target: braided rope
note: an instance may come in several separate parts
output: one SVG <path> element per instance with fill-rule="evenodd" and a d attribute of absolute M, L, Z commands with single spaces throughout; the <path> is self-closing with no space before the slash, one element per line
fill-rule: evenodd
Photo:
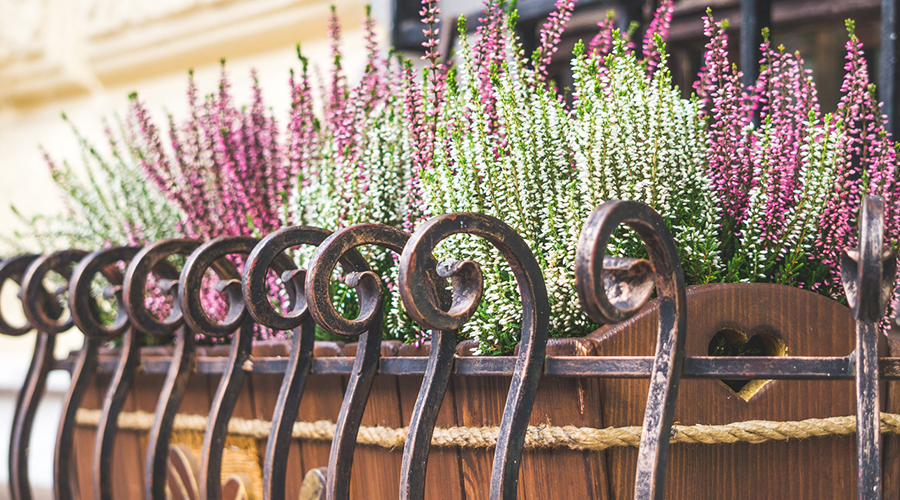
<path fill-rule="evenodd" d="M 721 425 L 673 425 L 671 443 L 725 444 L 742 442 L 758 444 L 769 441 L 782 441 L 815 437 L 853 435 L 856 431 L 856 417 L 845 416 L 794 421 L 770 421 L 754 420 Z M 635 426 L 599 429 L 586 427 L 541 425 L 528 427 L 525 449 L 540 449 L 563 448 L 597 451 L 619 446 L 638 447 L 642 428 Z M 432 445 L 442 447 L 477 448 L 494 448 L 500 427 L 451 427 L 434 429 Z M 409 428 L 392 428 L 380 426 L 362 426 L 359 430 L 357 443 L 393 449 L 403 448 Z M 333 422 L 324 420 L 313 422 L 296 422 L 293 427 L 292 437 L 305 440 L 332 441 L 336 427 Z M 271 421 L 231 418 L 227 431 L 234 435 L 265 439 L 269 438 Z M 124 430 L 147 431 L 152 427 L 154 416 L 151 412 L 121 412 L 118 421 L 119 428 Z M 207 416 L 178 414 L 175 419 L 174 430 L 202 432 L 206 430 Z M 79 409 L 76 416 L 77 426 L 96 427 L 100 420 L 100 410 Z M 900 414 L 881 413 L 881 432 L 900 435 Z"/>

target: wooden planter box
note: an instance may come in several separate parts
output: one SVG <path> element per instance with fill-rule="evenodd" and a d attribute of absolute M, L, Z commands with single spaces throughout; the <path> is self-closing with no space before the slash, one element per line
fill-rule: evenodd
<path fill-rule="evenodd" d="M 675 444 L 671 447 L 665 492 L 666 499 L 724 498 L 729 499 L 844 499 L 856 496 L 856 447 L 853 435 L 749 444 Z M 687 355 L 707 356 L 711 339 L 718 333 L 733 340 L 758 336 L 769 355 L 844 356 L 854 349 L 854 324 L 849 309 L 825 297 L 782 285 L 746 284 L 689 287 Z M 752 420 L 789 421 L 856 414 L 853 381 L 777 381 L 751 383 L 738 393 L 720 380 L 682 380 L 675 420 L 681 424 L 722 424 Z M 521 469 L 519 499 L 622 499 L 632 497 L 637 448 L 617 447 L 598 452 L 564 448 L 525 451 Z M 602 428 L 641 425 L 646 401 L 647 379 L 542 378 L 530 424 Z M 426 486 L 428 499 L 488 499 L 493 449 L 431 447 Z M 454 375 L 440 412 L 437 427 L 499 426 L 509 384 L 509 377 Z M 583 339 L 551 340 L 547 355 L 608 356 L 652 355 L 656 344 L 657 318 L 654 304 L 623 324 L 604 327 Z M 389 499 L 398 498 L 401 450 L 359 445 L 353 463 L 352 498 Z M 361 425 L 400 428 L 407 426 L 423 377 L 377 375 Z M 114 498 L 123 500 L 140 498 L 147 432 L 119 431 L 114 460 Z M 307 383 L 299 413 L 301 421 L 337 420 L 347 376 L 311 374 Z M 253 373 L 246 381 L 233 417 L 270 421 L 282 379 L 281 375 Z M 239 471 L 249 480 L 251 494 L 259 495 L 264 440 L 234 436 L 226 444 L 224 477 Z M 330 442 L 293 440 L 289 461 L 287 498 L 297 498 L 303 476 L 309 470 L 327 465 Z M 206 416 L 220 376 L 194 374 L 180 413 Z M 124 410 L 154 412 L 164 374 L 139 373 Z M 76 436 L 80 497 L 91 498 L 91 459 L 94 429 L 80 426 Z M 883 498 L 900 498 L 900 451 L 896 438 L 885 435 Z M 96 377 L 82 407 L 99 409 L 110 375 Z M 316 356 L 353 356 L 356 345 L 324 342 L 317 345 Z M 255 347 L 254 359 L 289 355 L 286 342 L 265 342 Z M 882 385 L 882 411 L 900 411 L 897 383 L 889 382 Z M 386 341 L 383 356 L 425 356 L 429 350 Z M 176 432 L 173 442 L 199 449 L 203 437 L 200 432 Z M 228 346 L 206 348 L 202 356 L 226 356 Z M 163 348 L 144 349 L 144 360 L 166 355 Z M 882 356 L 899 353 L 884 337 Z M 466 343 L 460 346 L 459 355 L 468 356 Z"/>

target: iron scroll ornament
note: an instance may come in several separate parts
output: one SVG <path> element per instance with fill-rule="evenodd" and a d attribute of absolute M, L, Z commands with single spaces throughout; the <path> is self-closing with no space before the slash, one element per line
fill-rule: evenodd
<path fill-rule="evenodd" d="M 54 481 L 55 495 L 58 500 L 68 500 L 77 497 L 73 487 L 74 475 L 72 470 L 76 413 L 87 390 L 90 381 L 97 369 L 99 347 L 104 343 L 126 334 L 125 348 L 111 385 L 111 394 L 105 400 L 95 444 L 94 457 L 95 464 L 106 464 L 106 471 L 98 477 L 98 467 L 94 465 L 94 480 L 101 482 L 108 495 L 111 489 L 109 466 L 116 432 L 116 420 L 129 385 L 122 383 L 123 377 L 133 373 L 135 366 L 131 358 L 135 357 L 136 346 L 132 349 L 127 348 L 135 344 L 123 303 L 121 293 L 123 274 L 115 267 L 119 263 L 127 263 L 139 249 L 131 247 L 116 247 L 86 255 L 74 269 L 69 284 L 68 307 L 74 323 L 85 336 L 84 344 L 78 355 L 73 369 L 71 382 L 65 398 L 57 436 L 56 449 L 54 457 Z M 102 274 L 111 285 L 102 292 L 109 298 L 116 298 L 116 316 L 110 325 L 104 325 L 98 316 L 97 304 L 92 292 L 92 283 L 97 274 Z"/>
<path fill-rule="evenodd" d="M 10 441 L 10 486 L 13 500 L 31 500 L 32 494 L 28 480 L 27 456 L 32 427 L 36 409 L 44 390 L 47 375 L 52 367 L 55 336 L 74 325 L 71 316 L 63 317 L 63 307 L 59 300 L 68 287 L 72 269 L 88 252 L 78 250 L 65 250 L 37 257 L 31 261 L 21 278 L 21 289 L 20 294 L 27 323 L 37 330 L 36 349 L 22 391 L 18 397 Z M 58 272 L 67 283 L 51 292 L 44 287 L 44 279 L 50 271 Z"/>
<path fill-rule="evenodd" d="M 349 500 L 350 478 L 357 434 L 379 362 L 383 321 L 383 305 L 384 293 L 380 278 L 366 266 L 360 271 L 349 273 L 344 280 L 346 284 L 356 289 L 358 295 L 360 311 L 355 319 L 347 319 L 340 315 L 331 300 L 330 285 L 337 262 L 349 252 L 356 252 L 355 248 L 364 245 L 377 245 L 400 253 L 409 237 L 407 233 L 389 226 L 374 224 L 360 224 L 337 231 L 320 245 L 310 260 L 305 287 L 309 310 L 318 325 L 332 333 L 349 337 L 358 335 L 358 347 L 351 375 L 347 384 L 331 447 L 325 490 L 327 500 Z"/>
<path fill-rule="evenodd" d="M 889 301 L 897 268 L 896 254 L 891 250 L 884 248 L 884 203 L 882 198 L 868 195 L 863 197 L 860 209 L 858 248 L 843 250 L 841 260 L 841 277 L 844 290 L 856 324 L 856 346 L 852 356 L 854 360 L 857 403 L 857 491 L 859 500 L 881 499 L 883 495 L 882 478 L 882 444 L 880 410 L 878 353 L 877 348 L 879 333 L 877 325 L 882 319 Z"/>
<path fill-rule="evenodd" d="M 8 459 L 8 474 L 11 500 L 31 499 L 31 492 L 27 470 L 27 457 L 21 457 L 19 451 L 13 447 L 13 437 L 32 425 L 23 421 L 29 414 L 28 405 L 25 404 L 26 399 L 34 398 L 34 394 L 41 394 L 47 372 L 43 367 L 49 367 L 49 362 L 52 362 L 52 355 L 54 340 L 53 336 L 38 334 L 35 341 L 35 347 L 31 365 L 26 373 L 22 388 L 17 395 L 13 424 L 11 429 L 10 444 Z M 22 287 L 24 275 L 28 267 L 40 255 L 23 255 L 2 261 L 0 265 L 0 288 L 10 279 Z M 21 336 L 33 330 L 33 326 L 27 321 L 21 326 L 14 326 L 0 309 L 0 333 L 12 336 Z"/>
<path fill-rule="evenodd" d="M 523 306 L 522 332 L 518 357 L 510 386 L 494 456 L 490 492 L 490 499 L 512 500 L 516 498 L 520 464 L 527 428 L 543 366 L 549 327 L 549 302 L 542 272 L 530 248 L 521 236 L 505 223 L 488 215 L 471 213 L 458 213 L 437 216 L 424 223 L 411 237 L 401 256 L 399 286 L 404 305 L 411 317 L 421 326 L 431 329 L 453 331 L 462 327 L 476 311 L 482 295 L 483 279 L 479 267 L 472 261 L 463 261 L 439 266 L 438 272 L 441 276 L 450 278 L 453 288 L 452 302 L 449 308 L 440 307 L 428 281 L 423 279 L 432 252 L 443 239 L 455 234 L 473 234 L 485 239 L 497 248 L 509 264 L 518 284 Z"/>
<path fill-rule="evenodd" d="M 683 274 L 675 242 L 663 218 L 649 206 L 635 201 L 608 201 L 596 208 L 589 216 L 582 230 L 576 254 L 576 288 L 582 307 L 591 318 L 601 324 L 619 323 L 636 314 L 649 299 L 654 284 L 659 302 L 659 330 L 642 430 L 633 498 L 662 500 L 665 480 L 665 470 L 671 430 L 685 355 L 686 295 Z M 644 243 L 649 259 L 625 259 L 606 255 L 607 244 L 618 227 L 623 224 L 634 230 Z"/>
<path fill-rule="evenodd" d="M 221 467 L 228 422 L 236 404 L 245 375 L 244 365 L 250 358 L 254 331 L 254 321 L 247 311 L 242 297 L 240 276 L 234 264 L 224 257 L 235 254 L 250 254 L 260 240 L 244 236 L 223 236 L 212 240 L 198 247 L 190 256 L 181 272 L 179 291 L 179 302 L 186 324 L 197 333 L 214 337 L 222 337 L 233 334 L 231 350 L 226 370 L 218 386 L 211 408 L 202 447 L 199 485 L 201 498 L 208 500 L 218 500 L 221 496 Z M 216 286 L 217 290 L 227 296 L 228 311 L 223 321 L 219 322 L 210 317 L 203 306 L 200 296 L 204 276 L 213 268 L 220 279 Z M 276 266 L 287 270 L 293 264 L 283 255 L 276 260 Z"/>
<path fill-rule="evenodd" d="M 183 319 L 178 301 L 173 299 L 172 312 L 168 317 L 161 320 L 148 310 L 146 302 L 146 290 L 150 275 L 154 274 L 159 278 L 162 291 L 175 298 L 178 290 L 178 272 L 167 260 L 173 256 L 186 257 L 201 244 L 198 240 L 184 238 L 162 240 L 148 245 L 135 255 L 127 269 L 124 283 L 123 302 L 133 327 L 149 335 L 162 339 L 168 339 L 174 332 L 175 344 L 171 362 L 158 399 L 152 426 L 149 433 L 144 472 L 143 490 L 144 500 L 158 500 L 166 497 L 167 459 L 175 418 L 185 394 L 189 377 L 195 366 L 195 341 L 193 332 L 183 326 Z"/>
<path fill-rule="evenodd" d="M 287 459 L 292 437 L 293 424 L 297 416 L 308 373 L 312 364 L 316 325 L 309 313 L 304 287 L 307 273 L 291 265 L 289 269 L 279 269 L 291 302 L 291 310 L 285 314 L 278 313 L 269 301 L 267 277 L 270 268 L 286 249 L 302 245 L 320 246 L 332 233 L 319 227 L 293 226 L 276 231 L 261 240 L 251 253 L 244 268 L 242 286 L 246 307 L 258 323 L 276 330 L 293 330 L 290 356 L 273 414 L 271 431 L 265 451 L 263 473 L 263 500 L 284 500 L 287 475 Z M 349 272 L 361 272 L 369 268 L 359 252 L 351 251 L 342 256 L 342 267 Z"/>

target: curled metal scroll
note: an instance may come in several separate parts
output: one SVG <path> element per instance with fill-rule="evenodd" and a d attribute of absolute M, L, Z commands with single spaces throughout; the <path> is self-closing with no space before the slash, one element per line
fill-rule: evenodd
<path fill-rule="evenodd" d="M 199 241 L 191 239 L 167 239 L 148 245 L 134 256 L 127 270 L 124 285 L 124 306 L 134 327 L 148 334 L 163 338 L 175 334 L 175 345 L 171 363 L 158 400 L 152 426 L 149 435 L 143 482 L 145 500 L 154 500 L 166 497 L 167 460 L 174 421 L 185 393 L 190 375 L 195 366 L 195 341 L 193 332 L 185 328 L 178 301 L 174 300 L 172 313 L 165 320 L 160 320 L 147 309 L 145 293 L 148 280 L 152 272 L 157 275 L 168 294 L 176 296 L 178 288 L 178 273 L 166 260 L 176 255 L 187 257 L 200 245 Z"/>
<path fill-rule="evenodd" d="M 7 280 L 11 280 L 21 286 L 22 284 L 24 275 L 28 267 L 40 255 L 20 255 L 0 262 L 0 289 L 5 284 Z M 2 312 L 2 304 L 0 304 L 0 333 L 12 336 L 20 336 L 30 332 L 34 327 L 28 322 L 21 326 L 13 326 Z"/>
<path fill-rule="evenodd" d="M 245 374 L 244 365 L 250 358 L 253 336 L 254 321 L 245 308 L 241 290 L 240 276 L 234 264 L 223 257 L 230 255 L 251 253 L 258 242 L 256 238 L 236 236 L 226 236 L 214 239 L 198 247 L 187 260 L 180 277 L 179 302 L 187 325 L 197 332 L 209 336 L 222 337 L 233 333 L 231 351 L 227 367 L 220 382 L 210 410 L 208 423 L 203 442 L 199 483 L 201 498 L 209 500 L 218 500 L 221 496 L 221 464 L 228 423 L 238 398 Z M 221 323 L 211 318 L 205 310 L 200 297 L 203 279 L 209 269 L 214 269 L 221 280 L 216 288 L 227 295 L 228 313 Z M 286 270 L 291 266 L 287 257 L 282 256 L 277 264 Z"/>
<path fill-rule="evenodd" d="M 13 436 L 21 432 L 22 424 L 21 419 L 26 416 L 24 401 L 26 397 L 31 398 L 34 391 L 28 389 L 36 384 L 43 385 L 41 379 L 47 375 L 41 371 L 43 366 L 48 366 L 47 356 L 52 356 L 52 339 L 44 335 L 38 335 L 31 365 L 23 382 L 23 388 L 17 395 L 8 460 L 8 475 L 10 483 L 11 499 L 18 500 L 25 498 L 31 498 L 31 492 L 27 474 L 27 464 L 19 455 L 19 451 L 12 448 Z M 24 255 L 5 260 L 0 265 L 0 289 L 9 279 L 21 286 L 26 269 L 39 255 Z M 33 329 L 31 324 L 26 321 L 23 326 L 13 326 L 0 309 L 0 332 L 6 335 L 17 336 L 24 335 Z"/>
<path fill-rule="evenodd" d="M 68 307 L 74 323 L 85 336 L 84 343 L 75 362 L 71 382 L 63 403 L 62 416 L 58 428 L 54 460 L 54 491 L 56 500 L 69 500 L 77 497 L 73 482 L 75 478 L 73 469 L 75 417 L 91 379 L 97 368 L 99 347 L 105 342 L 121 336 L 128 327 L 128 321 L 121 298 L 122 273 L 114 266 L 120 262 L 128 262 L 138 249 L 127 247 L 118 247 L 92 253 L 83 258 L 73 271 L 69 286 Z M 112 324 L 108 326 L 103 324 L 97 316 L 96 304 L 91 288 L 92 282 L 99 272 L 109 281 L 113 289 L 104 291 L 105 295 L 110 292 L 115 296 L 117 304 L 117 314 Z"/>
<path fill-rule="evenodd" d="M 897 268 L 896 256 L 892 251 L 884 249 L 884 203 L 880 197 L 865 196 L 862 201 L 859 219 L 859 246 L 855 249 L 845 249 L 842 254 L 841 265 L 841 275 L 844 289 L 856 323 L 855 373 L 857 397 L 857 441 L 858 499 L 880 499 L 884 493 L 881 483 L 882 463 L 882 442 L 880 426 L 878 354 L 877 349 L 879 334 L 877 324 L 882 319 L 889 300 Z"/>
<path fill-rule="evenodd" d="M 348 500 L 350 477 L 357 435 L 379 361 L 383 323 L 383 303 L 384 293 L 380 277 L 368 270 L 352 272 L 346 276 L 345 283 L 356 289 L 359 298 L 360 312 L 356 319 L 347 319 L 340 315 L 331 301 L 330 285 L 337 262 L 347 254 L 362 245 L 378 245 L 400 253 L 409 236 L 406 232 L 388 226 L 373 224 L 361 224 L 335 232 L 318 247 L 310 262 L 305 287 L 309 310 L 316 322 L 323 328 L 335 334 L 346 336 L 358 336 L 358 349 L 337 422 L 331 448 L 326 486 L 326 499 L 331 500 Z"/>
<path fill-rule="evenodd" d="M 635 488 L 635 499 L 663 499 L 665 471 L 671 429 L 685 354 L 686 300 L 683 274 L 674 240 L 661 216 L 647 205 L 632 201 L 609 201 L 596 208 L 589 216 L 581 233 L 576 256 L 576 287 L 582 306 L 593 320 L 606 324 L 620 322 L 635 314 L 649 299 L 651 291 L 650 283 L 655 284 L 659 305 L 659 331 L 639 449 Z M 606 257 L 606 249 L 613 234 L 621 224 L 631 227 L 642 240 L 649 255 L 649 261 Z"/>
<path fill-rule="evenodd" d="M 295 422 L 303 392 L 312 361 L 316 324 L 309 314 L 304 287 L 306 276 L 305 271 L 295 269 L 291 262 L 289 270 L 275 264 L 275 271 L 280 273 L 291 301 L 291 310 L 285 314 L 277 312 L 268 299 L 268 272 L 287 249 L 301 245 L 319 246 L 331 233 L 323 229 L 304 226 L 295 226 L 279 230 L 262 239 L 249 256 L 243 272 L 242 285 L 245 303 L 252 316 L 262 325 L 278 330 L 294 329 L 290 356 L 273 414 L 272 426 L 265 453 L 263 473 L 263 500 L 284 500 L 288 457 L 294 420 Z M 357 252 L 349 252 L 343 256 L 342 264 L 347 273 L 367 270 L 366 263 Z"/>
<path fill-rule="evenodd" d="M 485 239 L 497 248 L 509 264 L 518 284 L 523 306 L 522 332 L 519 352 L 507 399 L 494 457 L 490 494 L 491 499 L 515 499 L 521 458 L 527 427 L 543 365 L 549 326 L 549 302 L 541 270 L 529 247 L 519 234 L 500 220 L 483 214 L 458 213 L 434 217 L 421 226 L 412 236 L 401 257 L 399 286 L 404 305 L 410 315 L 419 325 L 436 330 L 452 331 L 462 327 L 476 311 L 481 298 L 483 279 L 480 269 L 474 262 L 464 261 L 442 266 L 438 270 L 441 276 L 449 278 L 453 287 L 452 303 L 449 308 L 439 307 L 435 293 L 429 289 L 429 282 L 422 278 L 432 251 L 444 239 L 455 234 L 473 234 Z"/>
<path fill-rule="evenodd" d="M 95 498 L 102 500 L 113 500 L 112 476 L 114 447 L 118 428 L 117 421 L 140 364 L 140 336 L 130 326 L 121 295 L 123 278 L 120 272 L 114 268 L 115 263 L 131 261 L 139 249 L 133 247 L 121 247 L 87 256 L 76 269 L 71 281 L 69 303 L 73 319 L 82 329 L 87 338 L 99 343 L 119 338 L 123 340 L 118 362 L 103 402 L 95 442 L 92 467 L 92 476 Z M 94 276 L 102 270 L 113 286 L 111 291 L 117 302 L 118 315 L 110 327 L 104 326 L 95 315 L 95 304 L 90 289 Z M 67 461 L 67 457 L 59 457 L 57 464 Z M 76 408 L 70 408 L 73 419 Z M 79 385 L 87 382 L 78 380 Z"/>
<path fill-rule="evenodd" d="M 37 330 L 37 337 L 35 351 L 23 388 L 18 398 L 10 442 L 10 485 L 13 498 L 17 500 L 31 500 L 32 494 L 28 480 L 27 456 L 33 421 L 39 401 L 44 391 L 47 375 L 52 367 L 55 335 L 72 327 L 72 317 L 63 319 L 61 304 L 58 300 L 68 288 L 68 283 L 51 292 L 45 288 L 43 280 L 51 270 L 68 280 L 71 275 L 72 267 L 87 253 L 79 250 L 66 250 L 38 257 L 31 261 L 21 278 L 21 295 L 24 312 L 29 324 Z M 13 274 L 17 274 L 23 261 L 19 261 Z M 6 273 L 4 280 L 11 276 Z"/>

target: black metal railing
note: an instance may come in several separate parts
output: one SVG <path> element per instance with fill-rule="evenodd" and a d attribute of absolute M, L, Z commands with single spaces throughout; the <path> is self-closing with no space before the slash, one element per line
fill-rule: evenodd
<path fill-rule="evenodd" d="M 0 263 L 0 286 L 9 279 L 19 284 L 28 325 L 14 329 L 0 313 L 0 331 L 11 336 L 38 331 L 33 361 L 17 403 L 10 447 L 10 481 L 13 500 L 31 500 L 27 466 L 28 442 L 46 376 L 51 369 L 68 369 L 73 376 L 59 425 L 54 471 L 56 499 L 77 498 L 71 465 L 76 412 L 86 391 L 86 380 L 98 370 L 113 373 L 103 406 L 93 454 L 93 488 L 96 498 L 112 498 L 111 463 L 117 419 L 137 371 L 166 374 L 146 449 L 145 499 L 165 499 L 166 458 L 176 415 L 191 372 L 222 374 L 210 411 L 203 442 L 199 485 L 202 499 L 220 498 L 222 453 L 228 424 L 247 373 L 284 374 L 263 463 L 264 499 L 284 499 L 291 431 L 309 374 L 349 374 L 324 483 L 327 499 L 347 499 L 357 435 L 375 374 L 424 375 L 403 451 L 399 498 L 422 499 L 433 430 L 450 376 L 506 375 L 512 377 L 495 450 L 490 489 L 491 499 L 515 499 L 525 436 L 538 385 L 543 377 L 647 377 L 650 381 L 638 457 L 635 499 L 661 499 L 678 385 L 682 378 L 852 379 L 856 381 L 859 498 L 881 498 L 880 379 L 900 380 L 900 359 L 877 357 L 878 329 L 897 267 L 894 255 L 884 250 L 883 205 L 879 198 L 865 197 L 859 219 L 859 248 L 845 251 L 841 272 L 856 325 L 856 350 L 845 357 L 697 357 L 685 355 L 686 317 L 685 287 L 675 243 L 660 215 L 639 202 L 611 201 L 595 209 L 586 222 L 576 251 L 577 294 L 586 313 L 601 325 L 623 322 L 644 308 L 655 289 L 660 328 L 654 357 L 574 357 L 545 355 L 550 308 L 541 270 L 524 239 L 501 221 L 485 215 L 467 213 L 442 215 L 429 220 L 412 235 L 383 225 L 362 224 L 331 233 L 312 227 L 288 227 L 263 238 L 223 237 L 204 243 L 188 239 L 165 240 L 139 248 L 123 247 L 91 253 L 73 250 L 10 259 Z M 482 297 L 483 278 L 478 264 L 469 260 L 438 264 L 431 255 L 441 241 L 458 233 L 484 238 L 506 259 L 516 278 L 522 299 L 522 339 L 517 357 L 457 357 L 457 332 L 472 317 Z M 400 254 L 398 288 L 404 307 L 419 327 L 433 331 L 429 357 L 381 358 L 382 303 L 387 293 L 356 247 L 375 244 Z M 258 359 L 248 364 L 255 323 L 275 330 L 294 330 L 290 356 L 285 359 Z M 360 314 L 351 320 L 339 315 L 331 301 L 330 284 L 338 262 L 359 296 Z M 320 358 L 313 355 L 316 325 L 334 334 L 359 339 L 355 358 Z M 650 256 L 645 261 L 606 256 L 607 243 L 621 225 L 631 227 L 643 241 Z M 201 281 L 210 269 L 219 277 L 218 289 L 228 297 L 228 311 L 221 323 L 212 319 L 200 300 Z M 86 336 L 84 346 L 73 359 L 53 360 L 54 336 L 74 325 Z M 174 355 L 166 359 L 140 359 L 139 334 L 175 337 Z M 145 296 L 151 275 L 175 301 L 170 315 L 162 321 L 147 310 Z M 100 274 L 109 282 L 104 295 L 117 301 L 118 310 L 110 326 L 99 321 L 90 284 Z M 195 335 L 232 338 L 228 359 L 197 358 L 194 341 Z M 267 279 L 272 270 L 283 278 L 291 304 L 287 313 L 275 309 L 269 301 Z M 284 251 L 302 245 L 317 247 L 307 270 L 298 270 Z M 101 361 L 97 354 L 101 343 L 122 337 L 119 359 Z M 45 277 L 52 270 L 68 280 L 68 286 L 48 291 Z M 187 258 L 179 274 L 168 259 L 175 254 Z M 240 274 L 229 255 L 240 255 L 244 270 Z M 67 315 L 57 299 L 67 293 Z"/>

